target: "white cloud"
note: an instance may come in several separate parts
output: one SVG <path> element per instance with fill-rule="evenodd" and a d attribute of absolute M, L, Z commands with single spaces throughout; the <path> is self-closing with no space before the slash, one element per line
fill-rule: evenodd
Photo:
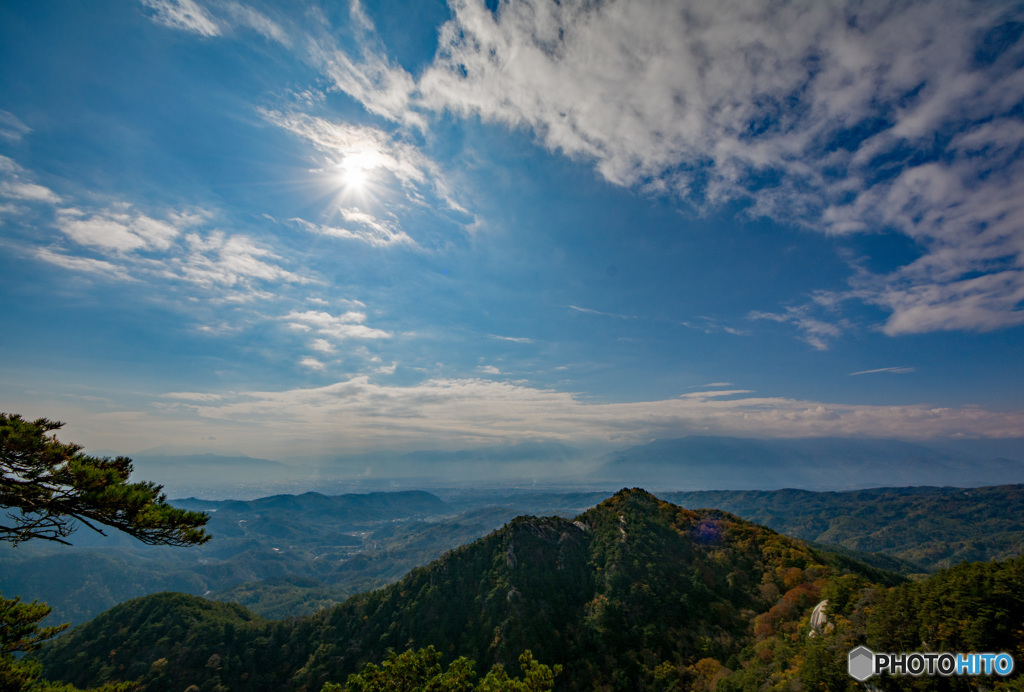
<path fill-rule="evenodd" d="M 385 331 L 368 327 L 364 323 L 367 317 L 363 312 L 349 311 L 337 316 L 321 311 L 293 311 L 281 318 L 287 322 L 289 327 L 302 331 L 312 331 L 323 337 L 332 338 L 336 340 L 355 339 L 377 339 L 390 338 L 391 334 Z"/>
<path fill-rule="evenodd" d="M 219 36 L 222 32 L 217 22 L 209 13 L 193 0 L 139 0 L 142 4 L 154 10 L 153 20 L 172 28 L 195 33 L 207 37 Z"/>
<path fill-rule="evenodd" d="M 57 204 L 61 201 L 59 196 L 47 187 L 31 182 L 29 173 L 13 160 L 0 154 L 0 197 L 33 203 Z"/>
<path fill-rule="evenodd" d="M 244 235 L 228 235 L 220 231 L 214 231 L 204 236 L 198 233 L 190 233 L 184 238 L 188 253 L 171 261 L 171 274 L 204 287 L 220 286 L 250 288 L 253 282 L 309 283 L 310 279 L 282 267 L 279 262 L 282 258 Z"/>
<path fill-rule="evenodd" d="M 119 213 L 115 211 L 108 211 L 83 218 L 85 214 L 75 209 L 59 210 L 57 225 L 62 232 L 79 244 L 120 251 L 146 250 L 150 249 L 167 250 L 180 233 L 180 229 L 168 223 L 156 220 L 142 214 Z"/>
<path fill-rule="evenodd" d="M 288 48 L 292 47 L 293 43 L 287 32 L 278 23 L 251 7 L 235 1 L 219 2 L 214 5 L 217 16 L 194 0 L 139 0 L 143 5 L 153 10 L 152 20 L 171 28 L 193 33 L 206 37 L 218 37 L 232 33 L 232 29 L 240 27 L 255 31 L 267 39 Z"/>
<path fill-rule="evenodd" d="M 999 23 L 1024 19 L 1020 5 L 1006 2 L 889 3 L 867 6 L 858 2 L 749 3 L 744 0 L 693 0 L 684 4 L 638 0 L 598 3 L 533 0 L 501 4 L 494 14 L 477 1 L 452 1 L 453 19 L 441 29 L 438 58 L 418 82 L 417 106 L 532 129 L 547 148 L 589 159 L 610 183 L 678 195 L 703 211 L 733 202 L 749 205 L 748 212 L 834 234 L 891 229 L 909 236 L 925 251 L 922 259 L 890 274 L 860 279 L 847 297 L 882 306 L 892 313 L 885 333 L 898 334 L 948 329 L 985 330 L 1024 323 L 1019 303 L 1024 284 L 1020 230 L 1024 225 L 1024 165 L 1018 155 L 1023 122 L 1012 111 L 1024 90 L 1024 40 L 1019 39 L 988 65 L 976 61 L 978 40 Z M 809 342 L 822 349 L 835 332 L 808 319 L 794 322 Z M 977 281 L 979 272 L 999 279 Z"/>
<path fill-rule="evenodd" d="M 311 348 L 323 353 L 331 353 L 335 351 L 335 346 L 325 339 L 315 339 L 311 344 Z"/>
<path fill-rule="evenodd" d="M 303 356 L 298 362 L 299 365 L 313 370 L 321 371 L 325 369 L 326 367 L 324 363 L 311 356 Z"/>
<path fill-rule="evenodd" d="M 1024 165 L 1018 153 L 1024 122 L 1014 109 L 1024 88 L 1024 38 L 1004 46 L 988 60 L 978 61 L 979 41 L 995 26 L 1024 19 L 1021 5 L 1007 1 L 922 3 L 905 0 L 867 6 L 857 0 L 752 3 L 745 0 L 690 0 L 686 3 L 634 0 L 500 3 L 495 13 L 476 0 L 451 0 L 452 19 L 441 28 L 436 60 L 417 80 L 391 59 L 359 1 L 348 4 L 355 50 L 343 50 L 324 17 L 302 45 L 303 57 L 370 112 L 409 129 L 427 130 L 427 114 L 444 112 L 532 130 L 546 148 L 590 161 L 608 182 L 684 199 L 700 212 L 737 204 L 758 215 L 836 235 L 880 231 L 907 234 L 924 253 L 920 259 L 885 275 L 858 272 L 848 291 L 835 297 L 880 306 L 891 314 L 881 329 L 891 335 L 954 329 L 982 331 L 1023 324 L 1024 248 L 1019 240 L 1024 217 Z M 401 136 L 302 114 L 265 110 L 264 118 L 302 137 L 341 164 L 392 174 L 413 201 L 423 202 L 426 188 L 454 209 L 463 212 L 436 165 Z M 211 37 L 233 22 L 285 44 L 288 37 L 273 20 L 232 0 L 220 5 L 226 16 L 217 20 L 193 0 L 142 0 L 162 23 Z M 310 230 L 387 246 L 411 242 L 396 224 L 376 218 L 361 227 L 310 226 Z M 844 329 L 804 307 L 805 315 L 764 312 L 796 326 L 807 342 L 822 349 Z M 45 188 L 22 187 L 9 193 L 46 196 Z"/>
<path fill-rule="evenodd" d="M 236 334 L 241 331 L 242 326 L 238 324 L 234 324 L 224 321 L 213 324 L 200 324 L 195 327 L 196 331 L 209 336 L 219 336 L 231 334 Z"/>
<path fill-rule="evenodd" d="M 30 202 L 59 203 L 59 197 L 49 189 L 41 185 L 30 183 L 14 181 L 5 181 L 0 183 L 0 196 Z"/>
<path fill-rule="evenodd" d="M 1024 311 L 1020 307 L 1024 301 L 1024 270 L 1016 269 L 943 284 L 936 283 L 910 286 L 886 285 L 872 301 L 888 307 L 894 311 L 883 327 L 883 331 L 890 335 L 919 333 L 940 330 L 956 330 L 989 331 L 1009 326 L 1024 324 Z"/>
<path fill-rule="evenodd" d="M 389 365 L 385 366 L 379 366 L 372 371 L 377 374 L 392 375 L 396 372 L 397 368 L 397 362 L 393 362 Z"/>
<path fill-rule="evenodd" d="M 501 374 L 501 370 L 493 365 L 486 365 L 484 366 L 479 366 L 475 369 L 485 374 L 497 375 Z"/>
<path fill-rule="evenodd" d="M 248 442 L 289 448 L 294 456 L 314 442 L 317 449 L 402 448 L 443 442 L 454 445 L 535 439 L 624 443 L 692 434 L 716 434 L 764 437 L 860 436 L 920 439 L 961 435 L 1016 438 L 1024 425 L 1024 411 L 990 411 L 976 407 L 940 408 L 924 405 L 892 406 L 862 406 L 809 401 L 778 397 L 744 397 L 743 390 L 690 395 L 684 398 L 630 403 L 587 403 L 569 393 L 486 379 L 434 379 L 409 387 L 376 384 L 364 375 L 323 387 L 280 391 L 254 391 L 235 394 L 225 401 L 189 408 L 223 439 L 222 430 L 243 424 L 254 438 Z"/>
<path fill-rule="evenodd" d="M 125 202 L 113 202 L 98 210 L 84 210 L 70 206 L 61 206 L 62 199 L 50 190 L 26 181 L 30 174 L 13 160 L 0 155 L 0 195 L 12 196 L 19 200 L 43 202 L 53 207 L 55 227 L 76 245 L 104 255 L 104 259 L 77 256 L 54 248 L 31 250 L 36 258 L 63 268 L 121 280 L 138 279 L 179 279 L 205 288 L 220 287 L 226 300 L 245 300 L 261 295 L 255 288 L 256 283 L 274 282 L 305 284 L 311 280 L 281 266 L 281 257 L 244 235 L 195 229 L 184 235 L 185 231 L 208 224 L 212 215 L 204 210 L 174 210 L 167 212 L 162 220 L 140 212 Z"/>
<path fill-rule="evenodd" d="M 247 236 L 197 228 L 208 224 L 211 214 L 203 210 L 171 211 L 161 220 L 139 212 L 127 203 L 111 203 L 107 208 L 91 212 L 72 207 L 56 208 L 54 225 L 70 240 L 79 246 L 105 255 L 104 260 L 74 256 L 51 249 L 33 251 L 34 255 L 41 260 L 73 270 L 105 275 L 111 278 L 156 281 L 178 280 L 206 289 L 219 289 L 216 294 L 207 293 L 204 297 L 237 302 L 273 296 L 258 289 L 258 284 L 277 283 L 308 284 L 313 280 L 283 267 L 283 258 Z"/>

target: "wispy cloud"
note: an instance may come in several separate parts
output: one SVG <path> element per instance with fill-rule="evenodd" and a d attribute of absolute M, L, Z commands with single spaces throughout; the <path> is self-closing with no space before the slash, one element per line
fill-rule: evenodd
<path fill-rule="evenodd" d="M 202 210 L 166 210 L 160 215 L 145 213 L 124 201 L 112 201 L 94 208 L 75 205 L 49 189 L 31 182 L 32 174 L 10 159 L 0 156 L 0 196 L 40 204 L 52 214 L 49 221 L 37 213 L 25 221 L 41 231 L 51 224 L 61 234 L 45 246 L 38 239 L 47 237 L 44 231 L 31 240 L 22 241 L 26 254 L 53 265 L 99 278 L 118 281 L 143 280 L 174 290 L 179 283 L 207 290 L 205 300 L 245 301 L 261 295 L 259 286 L 269 284 L 308 284 L 314 281 L 301 273 L 286 268 L 284 258 L 246 235 L 209 229 L 212 213 Z M 10 213 L 26 216 L 30 212 L 15 206 Z"/>
<path fill-rule="evenodd" d="M 373 340 L 390 338 L 390 332 L 367 326 L 364 302 L 337 298 L 328 301 L 311 295 L 310 303 L 344 308 L 340 315 L 320 310 L 294 310 L 282 316 L 278 310 L 282 285 L 319 285 L 303 272 L 286 268 L 286 259 L 248 236 L 208 229 L 211 213 L 199 211 L 167 212 L 160 219 L 142 213 L 126 203 L 117 203 L 100 210 L 86 212 L 74 207 L 56 207 L 53 222 L 67 242 L 25 249 L 27 253 L 40 261 L 100 280 L 134 282 L 152 292 L 154 300 L 176 299 L 193 313 L 198 309 L 206 316 L 196 330 L 215 336 L 238 335 L 239 329 L 256 322 L 272 323 L 313 335 L 308 347 L 326 356 L 335 352 L 337 343 L 346 340 Z M 327 364 L 312 356 L 298 358 L 298 366 L 317 371 L 326 370 Z M 249 308 L 240 315 L 217 307 L 262 300 L 260 308 Z M 215 400 L 186 393 L 170 393 L 166 398 L 208 402 Z"/>
<path fill-rule="evenodd" d="M 52 204 L 56 204 L 61 201 L 59 196 L 48 188 L 33 182 L 31 174 L 16 162 L 10 158 L 0 155 L 0 196 L 22 202 Z"/>
<path fill-rule="evenodd" d="M 9 112 L 0 110 L 0 138 L 13 142 L 18 141 L 32 130 L 13 114 Z"/>
<path fill-rule="evenodd" d="M 305 284 L 312 279 L 280 266 L 281 257 L 246 236 L 215 231 L 204 234 L 197 232 L 187 233 L 181 242 L 166 246 L 166 252 L 156 256 L 139 255 L 137 251 L 145 251 L 164 243 L 167 239 L 155 230 L 153 238 L 145 238 L 132 231 L 136 226 L 94 217 L 89 221 L 64 225 L 63 229 L 77 244 L 108 252 L 104 260 L 68 254 L 71 250 L 38 249 L 34 253 L 39 259 L 66 268 L 104 276 L 109 279 L 160 281 L 167 287 L 177 280 L 208 290 L 204 296 L 206 300 L 226 299 L 235 302 L 270 296 L 257 289 L 260 284 L 286 283 Z"/>
<path fill-rule="evenodd" d="M 114 280 L 127 281 L 134 280 L 132 276 L 121 267 L 106 261 L 92 258 L 72 256 L 44 248 L 37 248 L 34 253 L 36 258 L 45 262 L 73 271 L 96 275 Z"/>
<path fill-rule="evenodd" d="M 207 234 L 190 233 L 184 238 L 188 251 L 183 257 L 175 258 L 170 262 L 172 274 L 204 287 L 236 287 L 246 291 L 252 289 L 257 282 L 280 283 L 309 283 L 311 279 L 283 267 L 280 262 L 282 258 L 269 249 L 241 234 L 229 235 L 220 231 L 214 231 Z"/>
<path fill-rule="evenodd" d="M 153 10 L 152 20 L 171 28 L 197 34 L 204 37 L 218 37 L 233 34 L 238 28 L 253 30 L 268 40 L 273 41 L 287 48 L 293 47 L 293 40 L 282 26 L 264 14 L 249 6 L 236 1 L 216 2 L 211 6 L 205 7 L 195 0 L 140 0 L 141 4 Z"/>
<path fill-rule="evenodd" d="M 916 371 L 916 369 L 912 367 L 886 367 L 888 368 L 883 368 L 861 371 L 849 373 L 850 376 L 855 376 L 867 374 L 885 373 L 902 374 L 912 373 Z"/>
<path fill-rule="evenodd" d="M 423 129 L 427 126 L 424 116 L 412 108 L 412 97 L 416 88 L 415 81 L 410 74 L 389 58 L 372 22 L 363 10 L 360 1 L 349 2 L 351 25 L 359 48 L 356 56 L 339 47 L 330 31 L 322 31 L 310 38 L 308 59 L 339 89 L 362 103 L 369 112 L 410 127 Z"/>
<path fill-rule="evenodd" d="M 698 392 L 693 392 L 680 395 L 679 399 L 700 400 L 705 400 L 712 397 L 716 398 L 733 397 L 740 395 L 753 393 L 753 390 L 733 389 L 735 390 L 721 390 Z"/>
<path fill-rule="evenodd" d="M 278 24 L 265 15 L 252 8 L 236 2 L 228 2 L 223 5 L 225 11 L 234 24 L 252 29 L 265 37 L 286 47 L 291 47 L 293 42 L 284 29 Z"/>
<path fill-rule="evenodd" d="M 193 0 L 140 0 L 142 4 L 154 10 L 153 20 L 172 28 L 187 31 L 207 37 L 213 37 L 221 34 L 221 28 L 213 17 L 201 6 Z"/>
<path fill-rule="evenodd" d="M 667 323 L 681 326 L 708 334 L 725 333 L 740 336 L 748 336 L 749 332 L 724 325 L 713 318 L 701 316 L 692 320 L 677 321 L 664 318 L 606 312 L 574 305 L 566 305 L 565 307 L 577 312 L 625 320 L 641 320 Z"/>
<path fill-rule="evenodd" d="M 357 160 L 362 168 L 370 171 L 380 169 L 392 173 L 398 180 L 407 185 L 426 182 L 427 159 L 411 145 L 396 141 L 389 134 L 378 128 L 331 121 L 299 112 L 284 113 L 279 111 L 265 109 L 260 112 L 266 120 L 306 140 L 319 150 L 337 156 L 337 165 L 343 165 L 349 158 Z"/>
<path fill-rule="evenodd" d="M 640 319 L 637 316 L 613 313 L 605 312 L 573 305 L 566 305 L 565 307 L 577 312 L 602 316 L 611 317 L 619 319 L 629 320 Z"/>
<path fill-rule="evenodd" d="M 514 337 L 497 335 L 491 334 L 487 334 L 488 338 L 499 340 L 512 342 L 517 343 L 534 343 L 534 339 L 529 338 L 525 337 Z"/>
<path fill-rule="evenodd" d="M 352 224 L 351 228 L 340 228 L 332 226 L 312 223 L 300 218 L 295 218 L 291 220 L 304 230 L 321 235 L 358 240 L 377 247 L 388 247 L 398 245 L 418 246 L 393 220 L 381 220 L 369 214 L 349 209 L 341 209 L 340 212 L 344 220 Z"/>
<path fill-rule="evenodd" d="M 722 324 L 717 320 L 713 318 L 705 316 L 701 316 L 695 320 L 689 320 L 678 323 L 688 328 L 701 331 L 707 334 L 711 334 L 723 332 L 737 336 L 749 336 L 749 332 Z"/>
<path fill-rule="evenodd" d="M 829 340 L 836 338 L 843 332 L 836 323 L 826 322 L 809 314 L 810 305 L 795 307 L 791 306 L 781 313 L 774 313 L 759 311 L 753 311 L 748 315 L 748 319 L 759 320 L 767 320 L 785 324 L 792 324 L 798 329 L 800 334 L 799 338 L 818 350 L 829 350 Z"/>

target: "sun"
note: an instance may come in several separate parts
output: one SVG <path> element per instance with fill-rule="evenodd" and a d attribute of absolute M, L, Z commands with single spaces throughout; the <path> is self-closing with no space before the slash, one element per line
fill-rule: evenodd
<path fill-rule="evenodd" d="M 342 185 L 348 190 L 355 192 L 362 192 L 366 187 L 369 181 L 369 171 L 359 166 L 352 166 L 350 167 L 342 167 L 341 176 Z"/>
<path fill-rule="evenodd" d="M 351 194 L 363 194 L 372 183 L 374 172 L 379 166 L 379 162 L 375 160 L 374 156 L 368 152 L 362 152 L 347 155 L 337 166 L 338 179 L 344 192 Z"/>

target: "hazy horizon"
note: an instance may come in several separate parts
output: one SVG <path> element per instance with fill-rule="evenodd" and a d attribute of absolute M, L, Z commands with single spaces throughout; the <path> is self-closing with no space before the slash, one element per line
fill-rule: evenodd
<path fill-rule="evenodd" d="M 162 484 L 171 497 L 191 496 L 208 499 L 251 499 L 270 495 L 315 492 L 330 495 L 388 490 L 491 489 L 533 489 L 551 492 L 609 490 L 635 486 L 662 492 L 722 490 L 776 490 L 786 488 L 832 491 L 904 486 L 971 487 L 1024 483 L 1024 439 L 1004 440 L 995 448 L 982 439 L 968 444 L 918 444 L 895 440 L 826 438 L 760 439 L 707 436 L 692 436 L 673 440 L 657 440 L 631 447 L 602 450 L 535 444 L 461 450 L 404 452 L 385 451 L 310 459 L 273 460 L 234 455 L 174 454 L 162 449 L 134 454 L 136 476 Z"/>

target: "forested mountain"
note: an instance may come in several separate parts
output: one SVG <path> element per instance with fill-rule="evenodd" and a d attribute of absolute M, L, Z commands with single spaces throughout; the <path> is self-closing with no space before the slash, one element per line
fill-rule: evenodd
<path fill-rule="evenodd" d="M 788 535 L 819 543 L 885 555 L 916 564 L 919 571 L 930 571 L 968 561 L 1007 559 L 1024 553 L 1024 484 L 976 488 L 930 487 L 886 488 L 841 492 L 814 492 L 803 490 L 751 491 L 708 491 L 664 494 L 665 499 L 687 507 L 706 506 L 720 508 Z"/>
<path fill-rule="evenodd" d="M 564 664 L 558 687 L 577 690 L 610 689 L 631 690 L 691 682 L 715 661 L 718 669 L 739 670 L 758 640 L 792 628 L 842 578 L 859 587 L 871 583 L 894 584 L 902 578 L 811 547 L 719 510 L 684 510 L 638 490 L 624 490 L 573 520 L 521 517 L 488 536 L 452 552 L 388 587 L 356 597 L 314 616 L 277 622 L 247 620 L 236 609 L 201 618 L 202 626 L 183 628 L 178 611 L 201 612 L 203 600 L 165 594 L 125 603 L 61 638 L 41 655 L 48 674 L 83 686 L 111 679 L 142 679 L 149 690 L 179 690 L 195 683 L 202 689 L 319 691 L 326 681 L 341 681 L 368 662 L 381 660 L 387 650 L 435 646 L 446 658 L 464 654 L 485 666 L 501 662 L 513 669 L 520 653 L 529 648 L 541 662 Z"/>
<path fill-rule="evenodd" d="M 0 545 L 0 588 L 5 594 L 46 601 L 54 610 L 48 623 L 81 623 L 126 600 L 166 589 L 236 602 L 269 619 L 309 614 L 338 603 L 351 595 L 390 583 L 449 550 L 484 536 L 517 515 L 554 513 L 569 518 L 607 498 L 610 493 L 479 491 L 446 494 L 446 501 L 425 493 L 380 493 L 336 496 L 330 510 L 323 495 L 278 496 L 247 501 L 174 500 L 174 504 L 211 511 L 212 542 L 187 552 L 95 536 L 84 530 L 74 534 L 75 548 L 27 543 L 14 548 Z M 664 494 L 664 498 L 688 508 L 715 507 L 881 568 L 906 574 L 923 573 L 961 561 L 1003 559 L 1024 553 L 1024 485 L 981 488 L 894 488 L 844 492 L 776 491 L 709 491 Z"/>

